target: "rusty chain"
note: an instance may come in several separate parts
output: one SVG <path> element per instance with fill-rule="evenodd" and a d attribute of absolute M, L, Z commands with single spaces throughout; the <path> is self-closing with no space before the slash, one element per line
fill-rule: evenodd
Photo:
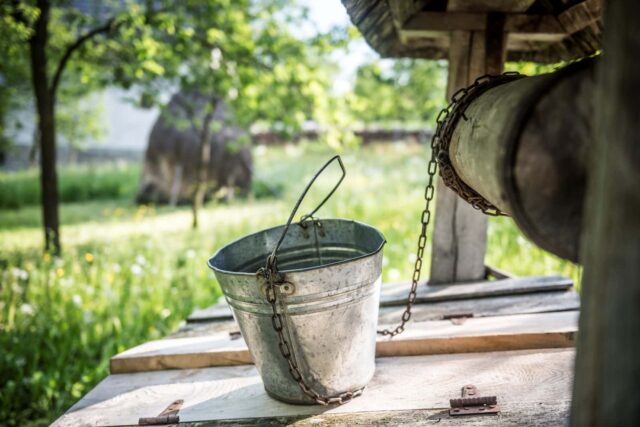
<path fill-rule="evenodd" d="M 362 394 L 364 387 L 356 390 L 344 392 L 334 396 L 323 396 L 318 393 L 309 387 L 304 379 L 296 362 L 293 358 L 292 348 L 283 333 L 284 325 L 283 315 L 278 312 L 276 295 L 277 291 L 276 287 L 287 282 L 282 274 L 278 272 L 277 265 L 277 258 L 273 255 L 269 255 L 266 266 L 259 269 L 257 275 L 265 280 L 267 284 L 266 289 L 266 296 L 272 310 L 271 320 L 274 329 L 278 337 L 278 345 L 280 352 L 288 364 L 289 372 L 294 381 L 296 382 L 303 393 L 317 403 L 326 406 L 326 405 L 335 404 L 341 405 Z"/>
<path fill-rule="evenodd" d="M 448 152 L 451 136 L 459 118 L 467 119 L 464 113 L 468 105 L 480 94 L 491 88 L 523 77 L 518 73 L 508 72 L 497 76 L 486 75 L 478 78 L 469 86 L 454 93 L 448 106 L 440 111 L 436 120 L 436 129 L 430 141 L 431 155 L 428 165 L 428 180 L 424 193 L 425 205 L 421 215 L 421 230 L 418 241 L 416 258 L 410 291 L 407 298 L 407 303 L 399 324 L 393 329 L 377 330 L 378 334 L 391 337 L 401 334 L 412 315 L 412 308 L 417 296 L 417 289 L 421 273 L 425 247 L 427 242 L 427 230 L 431 217 L 431 203 L 435 195 L 434 181 L 438 166 L 444 183 L 475 208 L 488 215 L 504 215 L 501 211 L 464 183 L 457 175 L 450 162 Z M 291 347 L 284 334 L 284 316 L 278 312 L 277 301 L 277 286 L 287 283 L 284 277 L 277 269 L 277 258 L 274 251 L 267 259 L 266 266 L 259 269 L 256 275 L 266 281 L 266 297 L 272 309 L 271 321 L 278 338 L 278 346 L 281 354 L 287 363 L 290 375 L 304 394 L 320 405 L 343 404 L 362 394 L 364 387 L 356 390 L 344 392 L 334 396 L 323 396 L 310 388 L 304 379 L 294 358 Z"/>
<path fill-rule="evenodd" d="M 504 215 L 501 211 L 464 183 L 455 172 L 449 160 L 448 152 L 451 136 L 459 118 L 467 119 L 464 113 L 467 107 L 478 95 L 495 86 L 504 83 L 523 77 L 519 73 L 509 72 L 497 76 L 487 75 L 479 77 L 469 86 L 461 89 L 454 93 L 448 106 L 440 111 L 436 120 L 436 129 L 430 141 L 431 155 L 428 165 L 428 181 L 424 192 L 425 206 L 421 215 L 421 230 L 418 241 L 416 259 L 412 279 L 411 288 L 407 298 L 407 303 L 399 324 L 394 329 L 386 329 L 377 331 L 380 335 L 393 337 L 403 332 L 406 324 L 412 316 L 412 308 L 417 296 L 417 290 L 422 268 L 424 252 L 427 240 L 427 230 L 431 217 L 431 211 L 430 206 L 435 194 L 434 182 L 436 170 L 440 166 L 440 174 L 445 185 L 450 188 L 475 208 L 488 215 Z"/>

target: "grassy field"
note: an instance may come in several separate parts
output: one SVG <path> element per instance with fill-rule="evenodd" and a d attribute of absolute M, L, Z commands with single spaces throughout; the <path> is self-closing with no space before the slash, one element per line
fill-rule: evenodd
<path fill-rule="evenodd" d="M 11 209 L 0 209 L 0 355 L 0 418 L 5 425 L 42 425 L 52 421 L 107 374 L 109 357 L 127 348 L 168 334 L 194 309 L 214 303 L 221 294 L 216 282 L 206 265 L 207 258 L 229 241 L 260 229 L 282 223 L 309 176 L 332 154 L 326 146 L 302 145 L 254 150 L 257 186 L 279 190 L 279 197 L 238 199 L 224 204 L 210 203 L 202 214 L 200 230 L 191 230 L 190 209 L 133 205 L 132 198 L 140 168 L 128 167 L 120 175 L 128 189 L 116 192 L 111 200 L 79 199 L 86 201 L 62 204 L 63 257 L 55 258 L 41 252 L 42 242 L 39 208 L 18 198 Z M 319 216 L 352 218 L 377 226 L 387 238 L 384 262 L 384 280 L 393 281 L 410 277 L 419 224 L 426 173 L 426 148 L 418 145 L 394 144 L 373 146 L 342 153 L 348 172 L 342 187 L 320 212 Z M 578 279 L 579 268 L 542 252 L 526 241 L 507 217 L 490 221 L 488 263 L 520 275 L 559 273 Z M 337 170 L 320 179 L 301 209 L 300 214 L 312 209 L 337 178 Z M 11 191 L 17 177 L 5 176 L 0 180 L 0 192 Z M 20 182 L 28 187 L 28 177 L 22 176 Z M 85 171 L 94 178 L 100 171 Z"/>

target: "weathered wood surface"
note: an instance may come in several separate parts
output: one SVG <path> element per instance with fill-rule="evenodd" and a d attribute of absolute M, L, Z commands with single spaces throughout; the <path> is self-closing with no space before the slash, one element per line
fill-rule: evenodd
<path fill-rule="evenodd" d="M 294 427 L 307 426 L 319 427 L 386 426 L 491 426 L 511 426 L 515 427 L 526 426 L 566 426 L 571 402 L 561 401 L 550 403 L 513 405 L 494 416 L 449 417 L 448 410 L 412 410 L 363 412 L 348 414 L 323 414 L 319 416 L 275 417 L 260 418 L 259 426 L 281 426 L 286 425 Z M 237 427 L 256 426 L 256 419 L 246 418 L 241 419 L 186 423 L 180 425 L 184 427 L 212 427 L 230 425 Z"/>
<path fill-rule="evenodd" d="M 602 20 L 601 20 L 603 0 L 588 0 L 577 2 L 562 0 L 519 0 L 511 1 L 489 0 L 451 0 L 447 2 L 419 0 L 406 1 L 396 0 L 381 2 L 373 0 L 342 0 L 353 22 L 359 29 L 371 47 L 384 57 L 417 57 L 435 59 L 443 59 L 447 57 L 450 48 L 453 44 L 449 35 L 449 31 L 485 31 L 487 27 L 488 14 L 501 13 L 506 16 L 506 27 L 509 34 L 507 42 L 509 61 L 529 61 L 551 63 L 576 59 L 594 54 L 601 49 Z"/>
<path fill-rule="evenodd" d="M 470 299 L 420 304 L 414 305 L 412 312 L 412 321 L 440 320 L 447 317 L 463 314 L 473 314 L 474 318 L 532 313 L 544 313 L 560 311 L 578 310 L 580 306 L 580 299 L 576 292 L 572 290 L 561 292 L 548 292 L 476 299 Z M 392 306 L 388 307 L 381 307 L 379 311 L 379 323 L 384 324 L 397 322 L 405 308 L 401 306 Z"/>
<path fill-rule="evenodd" d="M 587 0 L 572 7 L 557 15 L 536 15 L 521 13 L 502 13 L 505 17 L 504 32 L 525 34 L 535 39 L 535 35 L 542 34 L 560 35 L 564 36 L 576 33 L 599 19 L 602 9 L 601 0 Z M 447 12 L 419 11 L 405 21 L 405 25 L 401 29 L 402 35 L 407 38 L 424 36 L 425 31 L 429 37 L 434 32 L 465 31 L 486 31 L 491 26 L 488 18 L 490 14 L 504 12 L 500 7 L 485 10 L 484 13 L 466 10 L 460 10 L 460 2 L 455 2 L 453 10 L 450 4 Z M 466 9 L 473 8 L 473 2 L 466 1 Z"/>
<path fill-rule="evenodd" d="M 478 318 L 470 318 L 460 324 L 456 321 L 431 321 L 411 323 L 404 333 L 392 339 L 387 337 L 378 336 L 376 351 L 377 357 L 385 357 L 456 353 L 483 352 L 543 348 L 560 348 L 573 346 L 577 329 L 578 311 L 565 312 Z M 111 374 L 139 372 L 169 369 L 182 369 L 249 364 L 253 363 L 246 344 L 242 338 L 232 339 L 228 332 L 219 332 L 202 336 L 164 339 L 149 342 L 128 350 L 111 358 L 110 364 Z"/>
<path fill-rule="evenodd" d="M 539 424 L 532 414 L 543 412 L 543 418 L 553 425 L 563 424 L 570 395 L 574 354 L 572 349 L 545 350 L 404 357 L 378 359 L 376 374 L 362 396 L 343 406 L 333 407 L 290 405 L 274 400 L 266 395 L 254 366 L 242 366 L 162 371 L 131 374 L 112 375 L 104 380 L 52 425 L 56 427 L 132 425 L 137 423 L 139 417 L 155 416 L 176 399 L 184 399 L 184 406 L 179 414 L 181 422 L 227 421 L 277 417 L 310 425 L 323 420 L 325 416 L 350 424 L 350 418 L 368 420 L 366 412 L 399 411 L 399 420 L 406 419 L 415 410 L 426 412 L 434 423 L 439 419 L 452 425 L 464 425 L 471 422 L 493 425 L 504 420 L 506 424 Z M 462 385 L 474 383 L 484 395 L 496 395 L 505 416 L 472 418 L 451 420 L 444 410 L 449 407 L 449 398 L 458 397 Z"/>
<path fill-rule="evenodd" d="M 452 135 L 449 156 L 454 169 L 461 180 L 496 206 L 513 217 L 516 223 L 532 241 L 546 250 L 577 263 L 578 259 L 588 160 L 593 144 L 593 103 L 595 62 L 586 61 L 549 74 L 517 80 L 489 90 L 473 100 L 465 111 L 466 120 L 458 120 Z"/>
<path fill-rule="evenodd" d="M 435 301 L 419 303 L 414 306 L 412 319 L 420 321 L 429 320 L 440 320 L 447 316 L 464 313 L 470 313 L 477 317 L 501 315 L 576 310 L 579 309 L 579 296 L 570 288 L 565 292 L 561 282 L 556 282 L 557 289 L 550 287 L 544 292 L 527 293 L 523 292 L 519 293 L 492 296 L 484 295 L 477 299 L 464 298 L 447 301 Z M 210 328 L 210 322 L 229 320 L 233 319 L 230 309 L 223 298 L 220 303 L 206 309 L 197 310 L 189 317 L 189 322 L 180 329 L 179 333 L 187 333 L 191 331 L 206 330 Z M 385 304 L 379 310 L 379 323 L 392 323 L 400 318 L 405 307 L 399 305 Z M 399 297 L 404 292 L 405 302 L 409 284 L 401 284 L 398 290 Z M 214 330 L 221 330 L 217 324 Z M 465 286 L 460 290 L 467 290 Z"/>
<path fill-rule="evenodd" d="M 475 0 L 471 1 L 467 0 L 449 0 L 447 3 L 447 11 L 456 12 L 493 12 L 524 13 L 532 6 L 535 0 Z"/>
<path fill-rule="evenodd" d="M 484 279 L 485 273 L 484 259 L 486 248 L 488 220 L 485 216 L 461 200 L 443 184 L 442 180 L 438 177 L 437 188 L 437 204 L 435 210 L 430 279 L 431 283 L 452 283 Z M 502 72 L 506 48 L 504 26 L 504 19 L 491 21 L 494 27 L 489 31 L 452 31 L 451 36 L 447 90 L 448 99 L 460 88 L 468 86 L 475 78 L 488 73 L 494 74 Z"/>
<path fill-rule="evenodd" d="M 546 291 L 557 291 L 570 289 L 573 285 L 572 280 L 559 276 L 534 276 L 491 281 L 460 283 L 449 285 L 433 285 L 429 286 L 423 285 L 419 286 L 416 299 L 417 303 L 427 302 L 448 301 L 506 295 L 522 294 Z M 402 305 L 406 304 L 407 297 L 410 287 L 410 283 L 406 282 L 384 284 L 381 289 L 381 306 Z"/>
<path fill-rule="evenodd" d="M 637 425 L 640 419 L 640 344 L 638 328 L 640 324 L 640 192 L 638 188 L 640 181 L 640 102 L 638 83 L 640 72 L 640 28 L 637 21 L 640 6 L 637 1 L 623 0 L 607 3 L 605 22 L 607 26 L 604 43 L 605 51 L 598 71 L 596 95 L 596 140 L 586 205 L 587 217 L 583 250 L 584 258 L 583 293 L 585 301 L 576 371 L 571 425 L 586 426 L 612 425 L 627 426 Z"/>

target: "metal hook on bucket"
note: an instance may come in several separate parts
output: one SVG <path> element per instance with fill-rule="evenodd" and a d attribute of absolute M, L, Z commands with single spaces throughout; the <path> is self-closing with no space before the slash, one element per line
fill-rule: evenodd
<path fill-rule="evenodd" d="M 276 245 L 271 254 L 267 259 L 267 269 L 274 271 L 277 261 L 277 257 L 276 255 L 284 239 L 293 219 L 296 215 L 297 211 L 309 190 L 316 180 L 331 163 L 337 160 L 342 171 L 342 174 L 339 180 L 333 188 L 316 208 L 311 212 L 302 216 L 300 223 L 302 223 L 309 218 L 311 218 L 328 200 L 332 196 L 344 179 L 346 175 L 346 170 L 342 161 L 339 155 L 336 155 L 330 159 L 317 171 L 305 188 L 296 203 L 291 213 L 280 237 Z"/>

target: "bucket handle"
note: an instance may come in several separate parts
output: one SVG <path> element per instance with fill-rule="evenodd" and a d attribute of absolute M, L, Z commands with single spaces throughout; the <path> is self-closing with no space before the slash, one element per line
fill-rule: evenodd
<path fill-rule="evenodd" d="M 308 386 L 293 356 L 292 348 L 284 335 L 285 322 L 283 313 L 278 312 L 277 305 L 277 299 L 276 282 L 284 284 L 284 277 L 278 272 L 276 254 L 281 245 L 295 215 L 310 188 L 319 176 L 333 161 L 338 160 L 342 172 L 342 176 L 332 190 L 312 212 L 303 216 L 300 221 L 300 225 L 304 225 L 304 221 L 312 217 L 334 193 L 346 176 L 346 170 L 339 155 L 336 155 L 326 162 L 315 174 L 305 188 L 294 207 L 279 239 L 271 254 L 267 258 L 266 266 L 259 269 L 257 274 L 267 280 L 266 296 L 272 310 L 271 321 L 278 338 L 278 347 L 289 368 L 289 373 L 305 395 L 320 405 L 343 404 L 362 394 L 364 387 L 354 390 L 347 391 L 334 396 L 322 396 Z"/>
<path fill-rule="evenodd" d="M 275 266 L 277 258 L 277 253 L 296 214 L 299 207 L 306 196 L 309 190 L 316 180 L 331 163 L 337 160 L 341 168 L 342 174 L 339 180 L 333 188 L 313 211 L 301 217 L 300 224 L 312 217 L 327 201 L 335 192 L 346 176 L 346 170 L 342 161 L 339 155 L 336 155 L 330 159 L 317 171 L 305 188 L 296 203 L 291 213 L 280 237 L 275 247 L 267 260 L 267 266 Z"/>

